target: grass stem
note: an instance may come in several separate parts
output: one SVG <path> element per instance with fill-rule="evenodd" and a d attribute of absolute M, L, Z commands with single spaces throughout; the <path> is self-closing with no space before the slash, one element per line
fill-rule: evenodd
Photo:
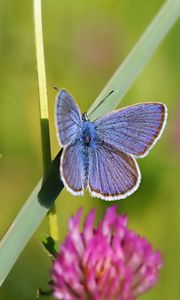
<path fill-rule="evenodd" d="M 50 136 L 49 131 L 49 125 L 48 102 L 47 94 L 46 77 L 45 66 L 44 51 L 43 42 L 42 21 L 42 17 L 41 0 L 34 0 L 34 15 L 35 37 L 36 52 L 37 64 L 38 82 L 39 90 L 40 117 L 41 133 L 42 146 L 43 166 L 44 174 L 51 162 Z M 48 217 L 51 237 L 55 240 L 58 240 L 58 226 L 55 203 L 53 204 L 48 213 Z"/>

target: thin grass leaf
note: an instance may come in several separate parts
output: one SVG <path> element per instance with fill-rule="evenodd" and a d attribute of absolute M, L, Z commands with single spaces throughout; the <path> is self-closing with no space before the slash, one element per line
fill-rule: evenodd
<path fill-rule="evenodd" d="M 110 80 L 107 84 L 89 109 L 88 114 L 90 114 L 98 105 L 109 93 L 111 91 L 116 91 L 108 97 L 108 101 L 104 101 L 91 115 L 91 121 L 96 119 L 103 114 L 112 110 L 117 107 L 121 100 L 133 83 L 137 77 L 144 67 L 148 62 L 160 43 L 167 34 L 180 15 L 180 0 L 170 0 L 166 2 L 137 43 L 130 53 L 124 61 L 119 67 Z"/>
<path fill-rule="evenodd" d="M 1 285 L 16 261 L 20 254 L 23 249 L 47 212 L 54 202 L 63 187 L 63 185 L 60 179 L 59 168 L 59 162 L 61 153 L 60 151 L 49 167 L 44 177 L 37 185 L 34 189 L 21 210 L 15 219 L 2 239 L 0 245 L 0 285 Z"/>
<path fill-rule="evenodd" d="M 10 271 L 24 247 L 36 229 L 62 189 L 63 186 L 59 176 L 59 164 L 60 152 L 50 166 L 43 180 L 39 182 L 14 221 L 4 236 L 0 244 L 0 283 L 2 284 L 4 280 Z M 130 54 L 114 75 L 93 104 L 88 113 L 90 113 L 98 104 L 111 90 L 115 90 L 117 92 L 111 94 L 109 101 L 105 101 L 96 111 L 91 114 L 93 120 L 102 114 L 113 109 L 120 101 L 120 100 L 127 91 L 159 45 L 161 41 L 165 36 L 176 21 L 180 12 L 180 0 L 170 0 L 172 1 L 167 1 Z"/>

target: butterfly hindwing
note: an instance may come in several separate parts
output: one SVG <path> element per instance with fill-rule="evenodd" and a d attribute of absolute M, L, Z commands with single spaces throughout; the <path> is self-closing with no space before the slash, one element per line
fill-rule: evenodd
<path fill-rule="evenodd" d="M 70 143 L 71 142 L 76 138 L 78 134 L 81 129 L 82 120 L 80 111 L 76 103 L 72 97 L 67 91 L 63 90 L 62 90 L 58 93 L 57 97 L 55 110 L 56 122 L 57 131 L 58 139 L 61 145 L 62 146 L 63 146 Z"/>
<path fill-rule="evenodd" d="M 77 195 L 82 195 L 83 193 L 82 178 L 83 169 L 81 156 L 79 146 L 77 143 L 73 143 L 69 145 L 68 145 L 63 149 L 63 153 L 61 157 L 60 168 L 61 178 L 63 182 L 66 187 L 72 194 Z"/>
<path fill-rule="evenodd" d="M 160 136 L 162 132 L 165 125 L 167 114 L 167 109 L 165 105 L 160 103 L 142 103 L 123 108 L 109 113 L 101 117 L 94 122 L 97 134 L 100 140 L 104 141 L 106 143 L 111 144 L 115 148 L 138 157 L 143 157 L 148 154 L 148 153 Z"/>
<path fill-rule="evenodd" d="M 122 152 L 105 143 L 101 144 L 101 142 L 96 149 L 91 151 L 90 157 L 89 178 L 89 190 L 92 196 L 98 197 L 105 200 L 113 200 L 122 199 L 133 193 L 138 187 L 140 182 L 141 178 L 140 172 L 137 163 L 133 157 Z"/>

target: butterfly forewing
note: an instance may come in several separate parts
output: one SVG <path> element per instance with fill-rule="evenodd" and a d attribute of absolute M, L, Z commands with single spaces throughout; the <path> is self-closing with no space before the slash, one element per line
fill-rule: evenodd
<path fill-rule="evenodd" d="M 95 196 L 105 200 L 111 200 L 122 199 L 133 193 L 138 187 L 140 182 L 141 177 L 139 169 L 137 163 L 133 157 L 122 152 L 105 143 L 101 144 L 95 150 L 91 150 L 90 158 L 89 179 L 89 190 L 92 196 Z"/>
<path fill-rule="evenodd" d="M 131 106 L 118 110 L 111 112 L 101 117 L 94 122 L 97 134 L 99 139 L 126 153 L 132 154 L 136 156 L 142 157 L 146 155 L 155 143 L 160 136 L 163 130 L 165 124 L 167 112 L 166 106 L 160 103 L 143 103 Z"/>
<path fill-rule="evenodd" d="M 61 90 L 57 96 L 56 111 L 55 110 L 56 119 L 56 123 L 58 139 L 61 145 L 65 145 L 70 143 L 71 142 L 76 138 L 78 134 L 81 129 L 82 120 L 80 111 L 77 105 L 71 95 L 64 90 Z"/>

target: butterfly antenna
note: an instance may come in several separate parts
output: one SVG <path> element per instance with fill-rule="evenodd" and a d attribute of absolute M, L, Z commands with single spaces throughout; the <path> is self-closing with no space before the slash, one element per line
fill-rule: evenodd
<path fill-rule="evenodd" d="M 58 92 L 61 90 L 56 86 L 52 85 L 52 87 Z"/>
<path fill-rule="evenodd" d="M 99 107 L 100 107 L 103 102 L 113 93 L 114 93 L 114 90 L 112 90 L 107 94 L 109 95 L 104 96 L 106 97 L 102 99 L 99 103 L 91 112 L 88 116 L 88 117 Z"/>

